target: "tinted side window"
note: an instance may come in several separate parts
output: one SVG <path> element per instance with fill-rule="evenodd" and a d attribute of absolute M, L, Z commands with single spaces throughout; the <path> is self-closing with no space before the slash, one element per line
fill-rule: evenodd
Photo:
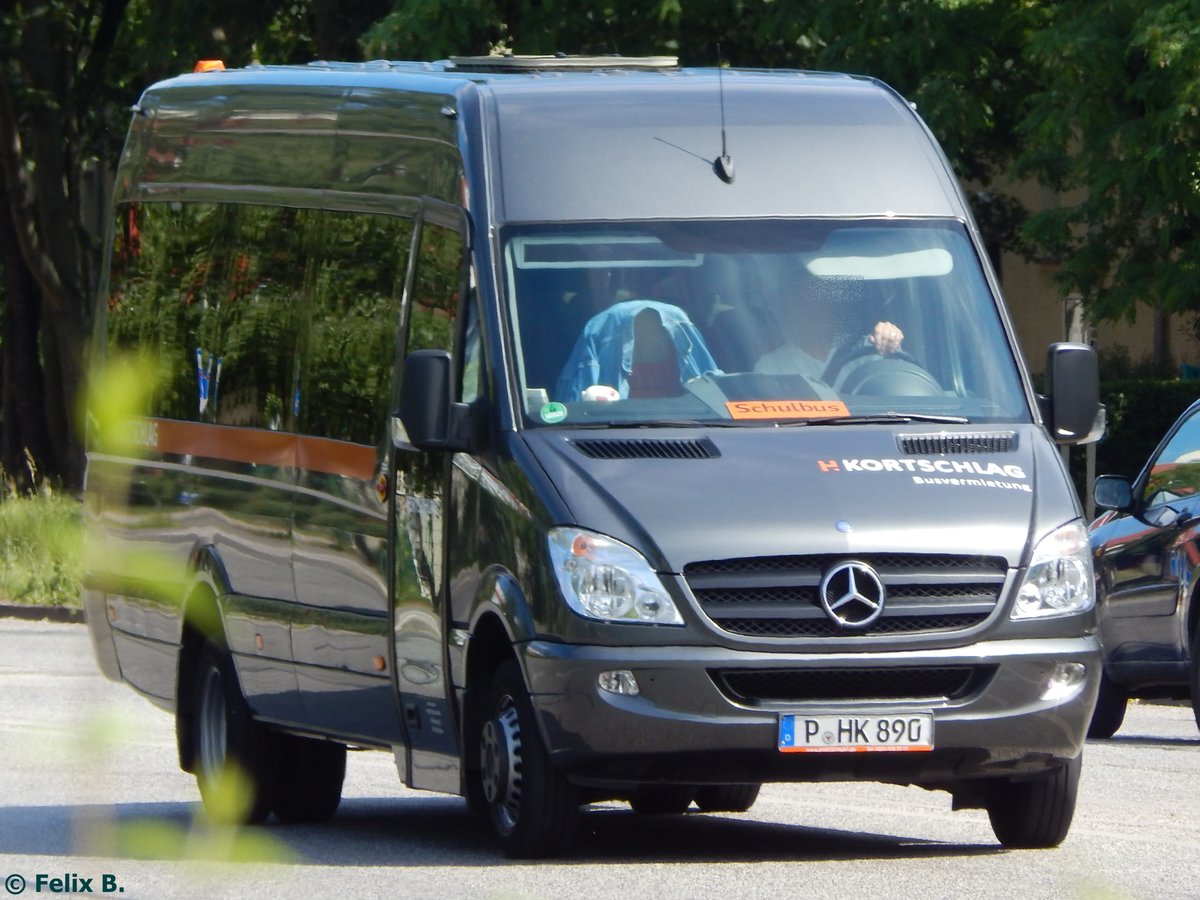
<path fill-rule="evenodd" d="M 148 412 L 155 416 L 184 419 L 200 417 L 202 398 L 199 393 L 195 365 L 188 348 L 195 346 L 207 272 L 211 267 L 212 243 L 202 238 L 202 224 L 211 210 L 175 204 L 138 204 L 119 207 L 115 227 L 107 305 L 107 347 L 109 354 L 138 350 L 152 355 L 159 371 Z"/>
<path fill-rule="evenodd" d="M 419 253 L 412 290 L 409 318 L 406 352 L 424 349 L 453 350 L 454 326 L 461 288 L 464 245 L 462 237 L 457 231 L 440 225 L 427 222 L 422 230 Z"/>
<path fill-rule="evenodd" d="M 201 378 L 201 364 L 208 366 L 213 421 L 229 425 L 291 430 L 294 426 L 290 402 L 296 367 L 297 312 L 302 298 L 301 267 L 295 263 L 302 253 L 301 239 L 313 215 L 312 211 L 258 206 L 222 207 L 237 222 L 210 285 L 210 295 L 217 299 L 205 311 L 201 329 L 203 357 L 197 359 L 197 374 Z"/>
<path fill-rule="evenodd" d="M 313 254 L 307 258 L 307 318 L 302 331 L 301 371 L 295 402 L 300 428 L 304 433 L 367 444 L 378 442 L 387 412 L 398 333 L 403 286 L 412 234 L 412 221 L 385 216 L 337 212 L 320 213 Z"/>
<path fill-rule="evenodd" d="M 1170 502 L 1181 497 L 1196 494 L 1200 489 L 1200 412 L 1193 415 L 1183 423 L 1153 462 L 1143 495 L 1144 502 L 1149 506 Z"/>
<path fill-rule="evenodd" d="M 302 270 L 296 266 L 299 210 L 212 204 L 153 203 L 122 206 L 118 209 L 108 303 L 108 350 L 139 350 L 152 355 L 159 370 L 148 413 L 159 417 L 276 429 L 288 427 L 287 404 L 295 369 L 295 306 Z"/>
<path fill-rule="evenodd" d="M 461 387 L 459 398 L 462 402 L 471 403 L 486 393 L 486 368 L 476 295 L 473 289 L 464 308 L 465 331 L 461 355 Z"/>
<path fill-rule="evenodd" d="M 404 280 L 412 237 L 412 221 L 381 215 L 248 205 L 170 202 L 126 205 L 117 214 L 108 306 L 108 346 L 111 351 L 138 350 L 152 354 L 159 371 L 149 415 L 236 426 L 288 430 L 373 445 L 381 435 L 390 393 Z M 418 333 L 438 346 L 451 334 L 453 307 L 444 312 L 451 293 L 441 260 L 453 256 L 452 271 L 457 272 L 457 251 L 434 229 L 419 295 Z"/>

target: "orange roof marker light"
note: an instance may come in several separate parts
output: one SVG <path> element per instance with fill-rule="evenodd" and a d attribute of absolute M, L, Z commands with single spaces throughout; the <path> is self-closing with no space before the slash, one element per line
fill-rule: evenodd
<path fill-rule="evenodd" d="M 223 71 L 225 68 L 224 61 L 217 59 L 202 59 L 197 61 L 193 71 L 196 73 L 218 71 Z"/>

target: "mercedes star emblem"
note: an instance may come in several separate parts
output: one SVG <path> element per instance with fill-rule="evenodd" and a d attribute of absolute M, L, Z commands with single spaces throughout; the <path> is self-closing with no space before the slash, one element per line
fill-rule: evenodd
<path fill-rule="evenodd" d="M 834 623 L 844 628 L 861 629 L 872 623 L 882 614 L 885 600 L 885 590 L 879 577 L 871 566 L 859 561 L 845 561 L 829 569 L 822 578 L 820 585 L 820 601 L 825 612 Z"/>

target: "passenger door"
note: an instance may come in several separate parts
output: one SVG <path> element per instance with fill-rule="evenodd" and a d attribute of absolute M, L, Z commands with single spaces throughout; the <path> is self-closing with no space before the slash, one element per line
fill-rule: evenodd
<path fill-rule="evenodd" d="M 1108 525 L 1103 545 L 1097 551 L 1107 592 L 1102 613 L 1105 648 L 1110 664 L 1179 661 L 1187 657 L 1189 636 L 1186 632 L 1187 601 L 1190 594 L 1192 574 L 1200 564 L 1197 548 L 1197 518 L 1200 514 L 1200 411 L 1181 421 L 1134 488 L 1140 491 L 1138 515 L 1124 516 Z"/>
<path fill-rule="evenodd" d="M 445 576 L 447 482 L 452 461 L 451 454 L 422 452 L 402 445 L 394 453 L 393 577 L 395 656 L 398 687 L 408 745 L 408 758 L 398 761 L 405 782 L 416 787 L 457 793 L 460 787 L 456 730 L 450 699 L 451 689 L 446 642 L 448 622 Z M 458 307 L 466 289 L 468 230 L 463 210 L 438 203 L 426 202 L 407 283 L 405 354 L 424 349 L 452 350 L 456 341 Z"/>
<path fill-rule="evenodd" d="M 292 642 L 298 683 L 308 723 L 328 732 L 390 746 L 403 742 L 391 663 L 387 492 L 378 485 L 390 448 L 387 426 L 405 280 L 413 231 L 412 219 L 359 212 L 322 211 L 319 220 L 319 237 L 307 262 L 305 320 L 300 328 L 301 365 L 292 399 L 298 423 L 297 453 L 298 483 L 293 508 L 292 564 L 297 602 L 292 625 Z"/>

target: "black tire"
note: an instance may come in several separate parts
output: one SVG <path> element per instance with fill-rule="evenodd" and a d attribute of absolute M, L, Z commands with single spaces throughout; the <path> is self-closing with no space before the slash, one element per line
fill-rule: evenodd
<path fill-rule="evenodd" d="M 1096 706 L 1086 736 L 1091 739 L 1108 739 L 1114 736 L 1122 725 L 1127 709 L 1128 695 L 1125 689 L 1111 681 L 1106 674 L 1102 673 Z"/>
<path fill-rule="evenodd" d="M 504 852 L 513 858 L 536 858 L 557 855 L 573 841 L 580 816 L 578 793 L 562 774 L 553 767 L 539 737 L 534 711 L 516 660 L 507 660 L 497 668 L 488 692 L 478 736 L 481 768 L 480 774 L 489 820 Z"/>
<path fill-rule="evenodd" d="M 696 794 L 696 788 L 676 785 L 641 787 L 629 800 L 632 810 L 641 815 L 679 815 L 685 813 L 690 806 Z"/>
<path fill-rule="evenodd" d="M 469 812 L 473 815 L 487 815 L 489 811 L 489 804 L 484 794 L 479 771 L 467 773 L 463 797 Z"/>
<path fill-rule="evenodd" d="M 730 784 L 726 785 L 708 785 L 697 790 L 695 800 L 697 807 L 704 812 L 725 812 L 742 813 L 748 811 L 756 801 L 761 787 L 759 784 Z"/>
<path fill-rule="evenodd" d="M 1192 641 L 1190 652 L 1190 692 L 1193 715 L 1200 728 L 1200 632 Z"/>
<path fill-rule="evenodd" d="M 340 802 L 346 764 L 347 750 L 343 744 L 280 733 L 271 735 L 276 774 L 272 790 L 271 808 L 281 821 L 287 823 L 309 823 L 326 821 L 334 815 Z"/>
<path fill-rule="evenodd" d="M 191 730 L 194 743 L 195 774 L 206 812 L 213 821 L 222 824 L 258 824 L 265 820 L 270 811 L 272 770 L 270 742 L 272 735 L 253 720 L 240 690 L 232 663 L 227 653 L 210 644 L 199 655 L 194 683 L 194 722 Z"/>
<path fill-rule="evenodd" d="M 1082 755 L 1034 779 L 1013 779 L 993 784 L 987 800 L 987 809 L 993 830 L 1003 847 L 1014 849 L 1038 849 L 1058 846 L 1067 836 L 1075 810 L 1082 759 Z"/>

